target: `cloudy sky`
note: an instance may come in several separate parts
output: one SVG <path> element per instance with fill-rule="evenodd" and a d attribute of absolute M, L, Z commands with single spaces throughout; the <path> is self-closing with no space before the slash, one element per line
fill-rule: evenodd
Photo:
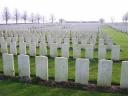
<path fill-rule="evenodd" d="M 104 21 L 110 22 L 112 17 L 116 21 L 120 21 L 122 20 L 122 16 L 128 11 L 128 0 L 0 0 L 0 10 L 1 14 L 4 7 L 8 7 L 12 15 L 13 13 L 15 8 L 16 8 L 20 11 L 21 15 L 25 9 L 28 13 L 29 14 L 32 12 L 36 14 L 37 13 L 39 13 L 44 16 L 47 21 L 50 19 L 48 19 L 51 13 L 55 15 L 57 19 L 62 18 L 63 18 L 66 20 L 84 21 L 88 21 L 90 20 L 92 21 L 99 20 L 99 18 L 103 18 L 106 20 Z"/>

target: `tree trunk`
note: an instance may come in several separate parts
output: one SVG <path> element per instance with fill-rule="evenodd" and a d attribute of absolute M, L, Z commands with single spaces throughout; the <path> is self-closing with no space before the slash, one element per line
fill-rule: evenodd
<path fill-rule="evenodd" d="M 8 23 L 7 19 L 6 21 L 6 25 Z"/>

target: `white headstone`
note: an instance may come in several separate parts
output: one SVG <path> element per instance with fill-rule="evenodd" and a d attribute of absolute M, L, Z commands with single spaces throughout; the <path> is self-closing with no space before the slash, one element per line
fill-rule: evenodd
<path fill-rule="evenodd" d="M 95 38 L 91 38 L 90 40 L 90 44 L 91 44 L 95 45 L 96 43 L 96 39 Z"/>
<path fill-rule="evenodd" d="M 40 43 L 39 47 L 40 49 L 40 55 L 44 56 L 47 55 L 47 47 L 46 43 Z"/>
<path fill-rule="evenodd" d="M 94 52 L 93 44 L 87 44 L 86 47 L 86 54 L 85 54 L 87 59 L 93 59 L 93 54 L 94 54 L 93 50 Z"/>
<path fill-rule="evenodd" d="M 24 42 L 24 37 L 19 37 L 19 42 Z"/>
<path fill-rule="evenodd" d="M 62 57 L 67 57 L 68 59 L 69 55 L 69 44 L 65 44 L 67 43 L 63 44 L 62 45 Z"/>
<path fill-rule="evenodd" d="M 17 49 L 16 42 L 11 42 L 10 45 L 10 54 L 18 55 L 17 54 Z"/>
<path fill-rule="evenodd" d="M 6 42 L 7 40 L 7 45 L 10 45 L 11 41 L 11 37 L 7 37 Z"/>
<path fill-rule="evenodd" d="M 35 42 L 31 42 L 29 46 L 29 52 L 30 56 L 36 56 L 36 43 Z"/>
<path fill-rule="evenodd" d="M 23 76 L 28 77 L 30 78 L 30 62 L 29 57 L 30 56 L 26 55 L 20 54 L 22 55 L 18 55 L 18 64 L 19 76 L 23 77 L 21 76 L 25 77 Z"/>
<path fill-rule="evenodd" d="M 106 49 L 105 45 L 99 45 L 98 52 L 98 59 L 105 59 L 106 55 Z"/>
<path fill-rule="evenodd" d="M 99 39 L 99 45 L 104 45 L 104 39 Z"/>
<path fill-rule="evenodd" d="M 57 55 L 57 45 L 58 44 L 54 43 L 50 45 L 50 56 L 52 57 L 56 57 Z"/>
<path fill-rule="evenodd" d="M 78 38 L 72 38 L 72 43 L 74 44 L 78 44 Z"/>
<path fill-rule="evenodd" d="M 82 39 L 81 42 L 81 44 L 87 44 L 87 40 L 86 39 Z"/>
<path fill-rule="evenodd" d="M 3 53 L 3 69 L 4 75 L 9 76 L 15 76 L 14 62 L 13 54 Z"/>
<path fill-rule="evenodd" d="M 26 46 L 29 46 L 31 42 L 31 37 L 30 36 L 26 36 L 25 38 L 26 44 Z"/>
<path fill-rule="evenodd" d="M 112 45 L 112 60 L 119 60 L 120 58 L 120 45 Z"/>
<path fill-rule="evenodd" d="M 46 43 L 45 39 L 45 35 L 41 35 L 40 40 L 40 42 L 45 43 Z"/>
<path fill-rule="evenodd" d="M 69 44 L 69 38 L 64 38 L 64 44 Z"/>
<path fill-rule="evenodd" d="M 103 60 L 99 60 L 98 69 L 98 77 L 97 82 L 98 86 L 111 86 L 112 70 L 112 63 L 114 63 L 110 60 L 109 60 L 101 59 Z"/>
<path fill-rule="evenodd" d="M 62 38 L 56 38 L 56 43 L 58 44 L 58 48 L 61 48 Z"/>
<path fill-rule="evenodd" d="M 122 88 L 128 88 L 128 61 L 122 61 L 121 69 L 121 73 L 120 86 Z"/>
<path fill-rule="evenodd" d="M 36 56 L 36 61 L 35 59 L 36 63 L 36 76 L 42 79 L 47 80 L 48 80 L 48 57 L 44 56 Z"/>
<path fill-rule="evenodd" d="M 53 43 L 53 38 L 46 38 L 49 40 L 47 40 L 48 42 L 48 46 L 51 46 L 54 42 Z"/>
<path fill-rule="evenodd" d="M 113 43 L 111 39 L 108 39 L 108 49 L 112 49 L 112 47 Z"/>
<path fill-rule="evenodd" d="M 5 41 L 4 37 L 0 37 L 0 45 L 2 42 L 6 42 Z"/>
<path fill-rule="evenodd" d="M 12 42 L 17 42 L 18 41 L 18 37 L 12 37 Z"/>
<path fill-rule="evenodd" d="M 76 58 L 80 58 L 81 56 L 81 46 L 80 48 L 79 44 L 73 44 L 73 57 Z"/>
<path fill-rule="evenodd" d="M 19 42 L 19 54 L 24 54 L 25 56 L 26 52 L 26 43 L 24 42 Z"/>
<path fill-rule="evenodd" d="M 76 59 L 76 66 L 75 70 L 76 68 L 75 77 L 75 82 L 83 84 L 88 84 L 89 76 L 89 60 L 87 59 L 80 58 Z"/>
<path fill-rule="evenodd" d="M 6 42 L 2 42 L 1 45 L 1 52 L 4 53 L 8 53 L 8 49 L 7 44 Z"/>
<path fill-rule="evenodd" d="M 55 81 L 67 81 L 68 79 L 68 59 L 64 57 L 56 57 L 55 60 Z"/>

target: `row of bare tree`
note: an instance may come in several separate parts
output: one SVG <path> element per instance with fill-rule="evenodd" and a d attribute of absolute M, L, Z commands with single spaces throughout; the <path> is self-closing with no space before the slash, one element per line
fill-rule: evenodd
<path fill-rule="evenodd" d="M 42 21 L 43 24 L 45 21 L 45 20 L 44 16 L 39 15 L 41 14 L 36 14 L 36 15 L 33 13 L 32 12 L 30 16 L 29 17 L 26 11 L 23 12 L 23 14 L 19 14 L 21 13 L 17 10 L 19 9 L 15 9 L 14 12 L 15 13 L 11 16 L 10 12 L 8 8 L 9 7 L 5 7 L 3 10 L 2 15 L 3 18 L 2 19 L 6 22 L 4 23 L 8 24 L 8 21 L 11 19 L 15 20 L 16 25 L 18 23 L 20 23 L 17 21 L 22 20 L 23 20 L 25 24 L 27 21 L 28 21 L 32 23 L 36 23 L 34 22 L 39 23 Z M 52 13 L 50 16 L 50 19 L 49 19 L 51 23 L 54 23 L 55 19 L 55 17 Z"/>

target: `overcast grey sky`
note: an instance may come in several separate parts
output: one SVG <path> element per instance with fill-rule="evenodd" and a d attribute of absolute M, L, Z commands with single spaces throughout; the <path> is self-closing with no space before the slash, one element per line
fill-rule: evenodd
<path fill-rule="evenodd" d="M 103 18 L 107 21 L 111 21 L 111 17 L 115 19 L 115 21 L 120 21 L 122 20 L 122 16 L 128 11 L 128 0 L 0 0 L 0 11 L 1 13 L 4 7 L 8 7 L 9 8 L 11 13 L 13 13 L 13 12 L 16 7 L 22 14 L 25 9 L 28 13 L 28 14 L 32 12 L 36 14 L 36 13 L 40 13 L 40 14 L 45 16 L 46 19 L 46 16 L 48 21 L 48 19 L 50 14 L 54 14 L 55 15 L 57 19 L 62 18 L 63 18 L 66 20 L 75 20 L 80 21 L 99 20 L 99 18 Z"/>

